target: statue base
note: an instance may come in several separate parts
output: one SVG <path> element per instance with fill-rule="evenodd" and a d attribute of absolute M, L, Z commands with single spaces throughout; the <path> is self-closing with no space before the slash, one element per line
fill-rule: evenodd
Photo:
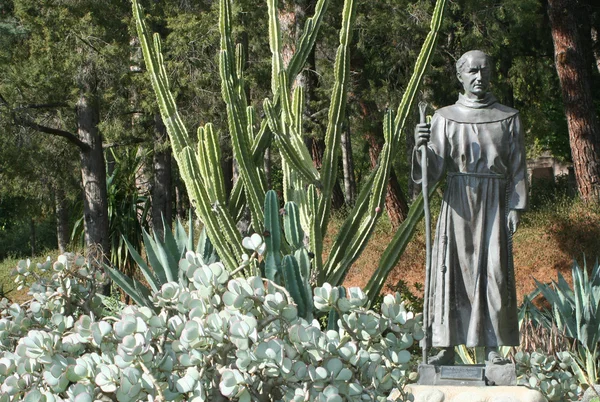
<path fill-rule="evenodd" d="M 516 372 L 514 364 L 494 365 L 490 364 L 486 365 L 455 365 L 441 366 L 426 364 L 420 364 L 418 368 L 419 378 L 418 385 L 440 385 L 463 386 L 512 386 L 516 385 Z"/>
<path fill-rule="evenodd" d="M 547 400 L 539 391 L 530 389 L 523 386 L 484 386 L 480 387 L 474 386 L 452 386 L 448 385 L 434 386 L 409 384 L 405 387 L 405 391 L 412 394 L 415 402 L 465 402 L 469 401 L 486 402 L 547 402 Z M 399 394 L 390 396 L 389 400 L 398 400 Z"/>

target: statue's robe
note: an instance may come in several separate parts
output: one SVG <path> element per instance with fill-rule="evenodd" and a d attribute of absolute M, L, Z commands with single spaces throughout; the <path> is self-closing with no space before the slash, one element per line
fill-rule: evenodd
<path fill-rule="evenodd" d="M 489 93 L 483 100 L 471 100 L 461 95 L 456 104 L 438 110 L 431 120 L 431 137 L 427 147 L 427 173 L 431 183 L 447 177 L 445 190 L 435 236 L 431 262 L 428 346 L 445 347 L 464 344 L 469 347 L 484 346 L 519 345 L 519 335 L 516 296 L 512 255 L 512 238 L 506 222 L 509 210 L 526 210 L 528 197 L 525 148 L 518 111 L 498 103 Z M 421 181 L 420 150 L 415 150 L 413 157 L 413 180 Z"/>

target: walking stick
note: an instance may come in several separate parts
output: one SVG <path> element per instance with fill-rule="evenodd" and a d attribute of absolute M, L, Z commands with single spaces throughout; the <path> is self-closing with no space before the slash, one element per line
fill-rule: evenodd
<path fill-rule="evenodd" d="M 424 206 L 425 227 L 426 245 L 426 265 L 424 294 L 423 323 L 424 334 L 422 353 L 423 364 L 427 364 L 427 354 L 429 330 L 430 284 L 431 262 L 431 218 L 429 204 L 429 190 L 427 170 L 427 144 L 421 145 L 421 160 L 422 190 Z M 425 114 L 427 107 L 427 102 L 419 102 L 420 121 L 421 125 L 427 123 Z"/>

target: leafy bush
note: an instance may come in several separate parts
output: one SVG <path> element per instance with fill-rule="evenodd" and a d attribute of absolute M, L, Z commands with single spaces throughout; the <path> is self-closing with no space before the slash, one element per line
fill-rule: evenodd
<path fill-rule="evenodd" d="M 102 317 L 102 301 L 93 291 L 97 283 L 105 279 L 104 274 L 89 270 L 82 259 L 71 255 L 60 256 L 58 262 L 33 265 L 28 262 L 19 262 L 17 281 L 22 284 L 28 278 L 36 278 L 31 287 L 32 300 L 22 305 L 0 302 L 0 401 L 20 400 L 53 401 L 65 398 L 78 401 L 106 400 L 135 401 L 145 399 L 212 401 L 227 400 L 341 401 L 384 400 L 395 387 L 401 390 L 407 379 L 410 355 L 407 349 L 424 336 L 417 319 L 405 309 L 398 294 L 385 296 L 379 313 L 364 309 L 367 298 L 359 288 L 349 289 L 345 297 L 327 284 L 314 290 L 314 305 L 321 313 L 333 310 L 339 313 L 339 330 L 323 332 L 316 321 L 310 322 L 298 317 L 298 310 L 287 290 L 268 280 L 257 277 L 232 279 L 221 263 L 205 265 L 195 253 L 188 252 L 184 261 L 188 286 L 175 282 L 164 283 L 159 291 L 152 294 L 153 309 L 147 307 L 127 306 L 118 315 Z"/>

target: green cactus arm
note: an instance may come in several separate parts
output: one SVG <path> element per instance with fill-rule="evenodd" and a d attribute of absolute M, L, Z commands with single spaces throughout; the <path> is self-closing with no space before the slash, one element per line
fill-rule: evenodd
<path fill-rule="evenodd" d="M 283 62 L 281 52 L 281 40 L 278 13 L 278 4 L 277 0 L 267 0 L 269 26 L 269 43 L 272 56 L 272 66 L 271 87 L 273 95 L 276 95 L 278 91 L 278 78 L 279 72 L 283 70 Z"/>
<path fill-rule="evenodd" d="M 316 278 L 317 284 L 322 284 L 324 281 L 324 275 L 322 259 L 323 245 L 321 229 L 316 217 L 318 203 L 317 188 L 313 185 L 309 185 L 307 193 L 307 209 L 309 212 L 309 236 L 310 248 L 314 255 L 313 260 L 311 278 Z"/>
<path fill-rule="evenodd" d="M 265 276 L 272 281 L 278 282 L 281 268 L 281 230 L 279 214 L 279 203 L 275 191 L 270 190 L 265 194 L 264 213 L 264 219 L 265 231 L 263 235 L 266 247 L 265 264 Z"/>
<path fill-rule="evenodd" d="M 246 111 L 247 130 L 249 138 L 252 143 L 252 147 L 254 146 L 254 142 L 256 138 L 255 127 L 255 114 L 254 107 L 252 106 L 247 106 Z"/>
<path fill-rule="evenodd" d="M 295 202 L 286 202 L 284 209 L 283 223 L 286 240 L 293 250 L 303 247 L 304 237 L 304 232 L 301 226 L 299 208 Z"/>
<path fill-rule="evenodd" d="M 231 5 L 229 0 L 219 0 L 219 18 L 220 46 L 221 51 L 225 51 L 228 58 L 228 61 L 232 70 L 238 64 L 234 64 L 235 48 L 232 39 L 232 29 L 231 25 L 232 17 Z M 238 77 L 234 70 L 232 71 L 229 78 L 233 80 L 232 84 L 235 88 L 239 86 L 237 81 Z"/>
<path fill-rule="evenodd" d="M 262 206 L 264 200 L 264 183 L 259 176 L 258 171 L 251 158 L 248 151 L 249 147 L 245 136 L 242 132 L 241 122 L 237 119 L 233 110 L 233 106 L 229 105 L 227 107 L 228 122 L 231 134 L 231 138 L 235 157 L 241 172 L 240 177 L 244 185 L 245 194 L 250 210 L 253 227 L 259 232 L 263 227 Z"/>
<path fill-rule="evenodd" d="M 299 316 L 306 318 L 313 312 L 309 310 L 309 304 L 308 300 L 312 295 L 307 293 L 306 287 L 304 286 L 303 281 L 300 275 L 300 268 L 295 258 L 291 255 L 287 255 L 283 258 L 282 265 L 282 271 L 286 289 L 287 289 L 297 305 Z"/>
<path fill-rule="evenodd" d="M 393 119 L 392 114 L 389 110 L 384 119 L 384 137 L 386 141 L 380 154 L 378 163 L 372 181 L 370 179 L 363 188 L 368 190 L 370 196 L 366 196 L 367 193 L 362 191 L 356 206 L 348 220 L 350 226 L 341 230 L 331 249 L 330 256 L 324 268 L 327 282 L 333 285 L 341 285 L 352 263 L 360 256 L 373 232 L 375 225 L 383 210 L 383 206 L 392 159 L 393 151 L 391 141 Z"/>
<path fill-rule="evenodd" d="M 319 273 L 317 281 L 318 286 L 329 281 L 329 277 L 337 270 L 339 270 L 340 264 L 343 259 L 345 254 L 349 249 L 356 232 L 358 231 L 362 221 L 367 212 L 370 200 L 371 189 L 372 189 L 376 171 L 372 171 L 362 188 L 355 202 L 355 204 L 350 214 L 343 223 L 334 241 L 327 259 Z"/>
<path fill-rule="evenodd" d="M 433 14 L 429 32 L 425 40 L 416 62 L 415 68 L 397 111 L 396 118 L 394 122 L 393 143 L 398 144 L 404 127 L 416 95 L 420 83 L 433 53 L 441 24 L 446 3 L 446 0 L 437 0 Z M 399 259 L 413 235 L 417 224 L 423 214 L 423 200 L 421 195 L 413 204 L 410 209 L 409 214 L 384 252 L 380 261 L 379 266 L 366 286 L 365 291 L 370 301 L 375 299 L 381 290 L 388 275 Z M 434 185 L 429 194 L 432 194 L 438 185 Z"/>
<path fill-rule="evenodd" d="M 323 17 L 329 4 L 329 0 L 318 0 L 315 6 L 315 11 L 312 17 L 306 20 L 302 35 L 296 46 L 296 51 L 291 59 L 287 69 L 287 76 L 289 81 L 293 81 L 305 64 L 308 57 L 315 44 L 316 38 L 323 20 Z"/>
<path fill-rule="evenodd" d="M 325 139 L 326 149 L 321 170 L 322 193 L 320 199 L 317 218 L 322 232 L 326 232 L 330 211 L 332 190 L 337 178 L 337 169 L 340 150 L 340 143 L 342 124 L 344 119 L 346 104 L 350 57 L 349 52 L 351 32 L 351 27 L 354 20 L 356 5 L 353 0 L 346 0 L 344 4 L 342 22 L 340 33 L 340 44 L 337 50 L 334 72 L 335 82 L 332 93 Z"/>
<path fill-rule="evenodd" d="M 294 113 L 294 121 L 293 125 L 298 136 L 296 140 L 300 142 L 303 150 L 307 153 L 309 163 L 314 167 L 313 161 L 309 151 L 305 144 L 304 139 L 303 127 L 305 100 L 304 91 L 303 86 L 297 86 L 294 91 L 292 101 Z M 292 198 L 285 200 L 296 202 L 300 210 L 300 217 L 301 225 L 305 232 L 309 233 L 310 220 L 306 188 L 308 183 L 301 180 L 295 172 L 292 178 L 295 191 Z M 318 173 L 316 169 L 314 171 Z"/>
<path fill-rule="evenodd" d="M 280 124 L 272 124 L 272 129 L 279 144 L 282 156 L 304 179 L 308 183 L 318 183 L 319 175 L 313 164 L 312 159 L 304 142 L 301 133 L 296 130 L 298 123 L 290 101 L 290 92 L 286 74 L 283 70 L 279 75 L 279 84 L 282 120 Z M 275 119 L 274 110 L 270 102 L 265 102 L 269 110 L 267 114 L 269 119 Z M 302 96 L 302 90 L 298 96 Z"/>
<path fill-rule="evenodd" d="M 302 175 L 307 177 L 308 184 L 319 180 L 319 174 L 313 163 L 312 158 L 304 142 L 303 135 L 302 122 L 304 102 L 304 92 L 302 87 L 296 87 L 290 104 L 289 84 L 285 73 L 282 72 L 279 77 L 280 79 L 282 113 L 284 124 L 287 128 L 287 136 L 281 139 L 289 142 L 290 146 L 298 157 L 297 160 L 289 160 L 289 163 L 293 165 L 298 172 L 303 172 Z M 297 166 L 298 163 L 302 164 Z"/>
<path fill-rule="evenodd" d="M 339 243 L 337 238 L 324 269 L 326 280 L 333 284 L 341 283 L 351 265 L 365 246 L 373 230 L 379 215 L 374 213 L 373 209 L 380 207 L 380 212 L 391 165 L 391 159 L 394 154 L 394 150 L 399 142 L 400 122 L 404 124 L 409 108 L 412 104 L 419 84 L 425 71 L 434 48 L 443 12 L 445 0 L 438 0 L 434 13 L 431 27 L 432 31 L 428 35 L 423 45 L 408 87 L 399 106 L 399 113 L 403 113 L 404 117 L 397 116 L 392 127 L 389 116 L 384 123 L 384 132 L 386 143 L 380 156 L 379 165 L 372 185 L 373 193 L 369 200 L 369 205 L 364 220 L 359 218 L 363 215 L 357 212 L 364 207 L 363 202 L 367 200 L 360 197 L 355 207 L 356 213 L 354 211 L 348 219 L 352 220 L 350 227 L 345 230 L 340 230 Z M 346 232 L 352 234 L 351 240 Z M 355 227 L 359 221 L 359 228 Z M 352 249 L 351 253 L 345 252 Z"/>
<path fill-rule="evenodd" d="M 153 43 L 151 39 L 145 23 L 141 6 L 134 0 L 133 3 L 133 13 L 136 19 L 136 25 L 145 61 L 146 67 L 150 75 L 155 94 L 156 94 L 161 115 L 169 133 L 174 153 L 176 155 L 181 152 L 182 147 L 189 146 L 187 135 L 187 131 L 177 111 L 174 99 L 169 89 L 168 81 L 162 65 L 162 59 L 159 36 L 155 35 Z"/>
<path fill-rule="evenodd" d="M 277 116 L 275 108 L 269 99 L 265 99 L 263 106 L 269 125 L 271 131 L 277 140 L 280 149 L 280 153 L 287 163 L 294 167 L 298 173 L 302 176 L 307 183 L 312 183 L 320 186 L 318 179 L 318 173 L 314 167 L 304 144 L 300 145 L 304 147 L 306 156 L 298 151 L 298 145 L 297 141 L 293 141 L 289 133 L 289 127 L 281 122 Z"/>
<path fill-rule="evenodd" d="M 167 78 L 160 50 L 160 41 L 158 35 L 154 35 L 154 42 L 152 47 L 149 33 L 144 20 L 141 6 L 134 0 L 133 5 L 133 11 L 136 21 L 136 25 L 145 61 L 157 99 L 160 111 L 172 144 L 173 152 L 192 202 L 200 218 L 205 225 L 218 253 L 226 266 L 230 269 L 234 269 L 239 265 L 237 259 L 242 254 L 241 237 L 238 233 L 239 240 L 234 244 L 229 245 L 220 237 L 221 233 L 218 223 L 211 211 L 211 204 L 199 171 L 198 161 L 192 150 L 187 131 L 178 113 L 173 96 L 169 89 Z M 232 254 L 231 249 L 237 250 Z"/>
<path fill-rule="evenodd" d="M 308 319 L 312 318 L 312 312 L 314 307 L 313 303 L 312 292 L 312 288 L 310 284 L 311 269 L 311 265 L 310 258 L 306 249 L 303 246 L 294 252 L 294 258 L 298 264 L 298 271 L 300 275 L 301 284 L 304 289 L 304 301 L 306 305 L 306 309 L 310 315 Z"/>
<path fill-rule="evenodd" d="M 232 270 L 236 269 L 241 261 L 237 261 L 243 253 L 243 249 L 241 245 L 241 235 L 237 230 L 229 231 L 224 235 L 224 231 L 236 226 L 229 214 L 222 214 L 221 219 L 227 220 L 228 224 L 224 226 L 219 221 L 215 215 L 203 184 L 198 180 L 185 180 L 186 187 L 192 201 L 193 205 L 198 212 L 206 228 L 208 235 L 223 263 L 228 269 Z M 180 169 L 183 165 L 182 173 L 182 177 L 195 178 L 200 177 L 200 171 L 198 165 L 192 162 L 198 160 L 188 146 L 182 151 Z M 202 195 L 202 202 L 196 201 L 199 199 L 198 195 Z M 227 239 L 235 239 L 234 242 L 228 242 Z"/>
<path fill-rule="evenodd" d="M 413 235 L 416 230 L 418 224 L 424 215 L 423 202 L 423 198 L 421 193 L 413 203 L 406 219 L 395 234 L 393 239 L 386 248 L 373 275 L 369 280 L 364 290 L 371 304 L 381 291 L 386 279 L 391 271 L 400 259 Z M 437 182 L 429 191 L 431 197 L 440 185 Z"/>
<path fill-rule="evenodd" d="M 430 30 L 425 40 L 418 57 L 415 66 L 414 71 L 397 110 L 396 117 L 394 124 L 394 134 L 393 136 L 395 144 L 399 143 L 401 134 L 411 110 L 418 89 L 434 51 L 442 21 L 446 0 L 437 0 L 432 17 L 430 26 Z"/>
<path fill-rule="evenodd" d="M 272 136 L 266 119 L 262 119 L 259 132 L 255 135 L 252 146 L 252 158 L 256 166 L 258 166 L 262 163 L 265 151 L 270 145 Z M 244 208 L 246 204 L 246 200 L 243 188 L 243 181 L 238 180 L 234 185 L 229 198 L 229 210 L 235 221 L 239 221 L 242 217 Z"/>
<path fill-rule="evenodd" d="M 205 180 L 211 203 L 218 202 L 222 204 L 226 204 L 226 195 L 223 172 L 221 168 L 221 153 L 218 135 L 213 129 L 212 124 L 208 123 L 205 127 L 198 128 L 198 158 L 202 176 Z"/>
<path fill-rule="evenodd" d="M 251 215 L 252 223 L 255 230 L 261 230 L 263 225 L 262 210 L 264 199 L 265 188 L 264 184 L 265 180 L 261 177 L 252 157 L 250 145 L 252 140 L 248 133 L 248 123 L 246 118 L 247 106 L 243 89 L 243 81 L 236 73 L 236 67 L 241 68 L 241 55 L 234 61 L 231 27 L 231 13 L 229 0 L 221 0 L 219 26 L 221 37 L 220 70 L 223 98 L 227 106 L 228 123 L 230 132 L 234 156 L 238 163 Z"/>
<path fill-rule="evenodd" d="M 272 135 L 267 122 L 266 119 L 262 119 L 260 129 L 253 139 L 252 150 L 252 157 L 255 162 L 255 164 L 259 164 L 263 159 L 264 153 L 267 148 L 271 145 Z"/>
<path fill-rule="evenodd" d="M 235 58 L 236 64 L 236 73 L 237 81 L 236 85 L 237 93 L 237 98 L 240 102 L 241 109 L 247 109 L 248 105 L 247 96 L 245 90 L 245 82 L 243 73 L 245 64 L 245 54 L 243 45 L 239 42 L 236 46 Z M 252 139 L 252 137 L 249 138 Z"/>
<path fill-rule="evenodd" d="M 208 159 L 207 155 L 204 150 L 205 129 L 201 126 L 202 127 L 198 127 L 197 133 L 198 141 L 197 150 L 196 154 L 199 168 L 201 173 L 202 178 L 205 183 L 209 181 L 210 168 Z M 217 198 L 216 194 L 214 191 L 214 187 L 210 185 L 205 186 L 210 202 L 212 203 L 216 202 Z"/>

